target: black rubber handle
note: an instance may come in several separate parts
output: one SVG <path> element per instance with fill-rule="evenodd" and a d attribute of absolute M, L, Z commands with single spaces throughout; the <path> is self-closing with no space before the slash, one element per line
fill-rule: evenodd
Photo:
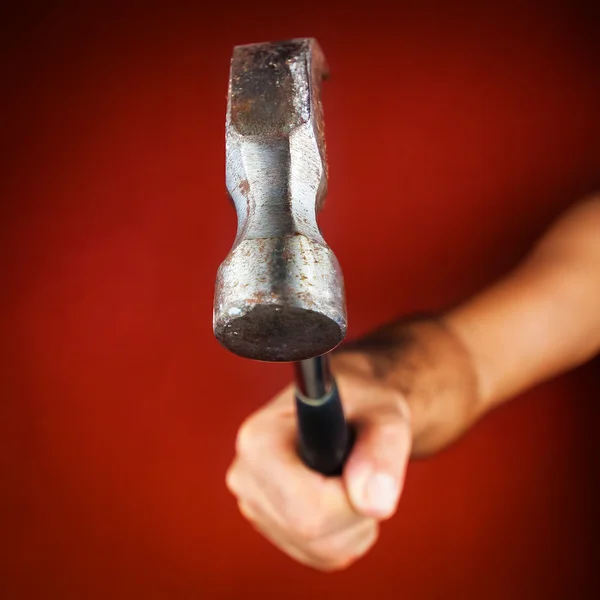
<path fill-rule="evenodd" d="M 344 464 L 351 450 L 354 439 L 353 431 L 346 421 L 337 386 L 334 379 L 331 379 L 331 385 L 328 393 L 319 399 L 310 399 L 305 397 L 297 390 L 296 395 L 296 401 L 299 437 L 299 454 L 306 465 L 313 470 L 327 476 L 336 476 L 341 475 Z"/>

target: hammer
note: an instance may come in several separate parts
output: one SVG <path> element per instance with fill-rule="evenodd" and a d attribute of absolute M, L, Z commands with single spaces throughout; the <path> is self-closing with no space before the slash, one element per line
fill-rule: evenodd
<path fill-rule="evenodd" d="M 294 362 L 295 370 L 299 455 L 308 467 L 325 475 L 340 475 L 352 441 L 351 432 L 346 422 L 335 380 L 330 371 L 328 353 L 343 340 L 347 327 L 343 277 L 338 261 L 324 240 L 317 222 L 317 214 L 322 207 L 327 189 L 327 168 L 320 83 L 329 74 L 325 59 L 316 39 L 305 38 L 238 46 L 234 48 L 231 61 L 226 120 L 226 185 L 238 215 L 237 233 L 232 249 L 218 269 L 214 301 L 213 326 L 215 337 L 225 348 L 239 356 L 260 361 Z"/>

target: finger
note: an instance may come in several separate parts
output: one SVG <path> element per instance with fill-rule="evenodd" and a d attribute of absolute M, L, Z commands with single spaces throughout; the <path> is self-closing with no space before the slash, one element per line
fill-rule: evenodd
<path fill-rule="evenodd" d="M 283 523 L 263 496 L 260 488 L 248 475 L 246 470 L 236 461 L 228 476 L 228 485 L 236 490 L 243 488 L 238 505 L 241 513 L 252 525 L 257 530 L 279 548 L 283 549 L 296 559 L 313 566 L 318 563 L 334 568 L 341 568 L 355 560 L 370 548 L 377 538 L 377 524 L 374 519 L 362 517 L 353 526 L 331 534 L 311 540 L 295 537 L 288 524 Z"/>
<path fill-rule="evenodd" d="M 377 524 L 372 518 L 367 522 L 362 522 L 352 528 L 307 544 L 300 543 L 289 536 L 266 518 L 258 508 L 246 503 L 240 503 L 240 510 L 255 529 L 272 544 L 300 563 L 319 570 L 328 572 L 345 569 L 361 557 L 375 544 L 379 533 Z"/>
<path fill-rule="evenodd" d="M 345 467 L 343 475 L 350 499 L 356 511 L 364 515 L 379 518 L 389 518 L 396 510 L 403 484 L 412 441 L 410 423 L 410 412 L 402 396 L 386 388 L 376 389 L 373 385 L 369 386 L 373 402 L 363 402 L 362 406 L 355 405 L 353 413 L 350 417 L 357 431 L 357 438 L 351 454 Z M 348 382 L 340 377 L 340 390 L 347 386 Z M 357 394 L 369 393 L 368 389 L 354 389 Z"/>
<path fill-rule="evenodd" d="M 238 502 L 238 507 L 243 516 L 248 520 L 252 527 L 268 541 L 277 548 L 285 553 L 298 562 L 308 566 L 314 566 L 314 559 L 295 545 L 291 543 L 286 535 L 276 527 L 267 524 L 268 522 L 256 507 L 246 502 Z"/>
<path fill-rule="evenodd" d="M 373 546 L 377 539 L 380 528 L 374 519 L 360 522 L 353 527 L 315 541 L 309 544 L 305 550 L 313 560 L 321 564 L 323 569 L 332 570 L 337 570 L 345 568 L 362 556 Z"/>
<path fill-rule="evenodd" d="M 240 458 L 236 458 L 232 466 L 228 471 L 226 480 L 228 489 L 238 498 L 238 504 L 243 503 L 246 507 L 251 507 L 254 515 L 260 515 L 261 520 L 268 520 L 284 531 L 288 525 L 283 519 L 281 515 L 276 511 L 270 499 L 265 492 L 264 487 L 260 485 L 248 466 Z"/>
<path fill-rule="evenodd" d="M 325 477 L 308 469 L 299 458 L 296 445 L 297 427 L 293 410 L 288 412 L 285 406 L 293 401 L 290 390 L 286 390 L 276 401 L 280 408 L 280 412 L 273 408 L 258 414 L 243 426 L 238 441 L 238 453 L 274 509 L 295 535 L 309 539 L 321 537 L 349 527 L 361 519 L 350 502 L 342 479 Z"/>

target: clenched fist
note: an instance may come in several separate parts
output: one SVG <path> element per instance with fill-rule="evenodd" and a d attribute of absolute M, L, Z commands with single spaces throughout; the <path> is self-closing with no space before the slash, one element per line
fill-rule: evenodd
<path fill-rule="evenodd" d="M 334 368 L 346 415 L 356 430 L 357 438 L 341 478 L 327 478 L 308 469 L 297 455 L 297 428 L 293 390 L 290 386 L 264 407 L 249 417 L 238 432 L 235 459 L 227 474 L 227 485 L 238 501 L 239 509 L 255 528 L 274 544 L 293 558 L 311 567 L 326 571 L 343 569 L 367 552 L 378 538 L 379 522 L 393 515 L 398 504 L 411 447 L 410 411 L 403 395 L 391 387 L 378 382 L 368 375 L 359 357 L 346 356 L 334 359 Z"/>

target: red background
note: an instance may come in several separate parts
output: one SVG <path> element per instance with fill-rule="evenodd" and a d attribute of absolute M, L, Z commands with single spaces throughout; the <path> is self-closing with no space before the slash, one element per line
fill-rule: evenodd
<path fill-rule="evenodd" d="M 372 2 L 362 7 L 291 3 L 231 4 L 209 8 L 151 7 L 148 2 L 93 11 L 45 9 L 2 17 L 2 95 L 0 440 L 0 596 L 4 598 L 307 598 L 598 598 L 598 361 L 535 390 L 487 418 L 459 444 L 436 458 L 411 465 L 400 514 L 383 528 L 380 544 L 363 560 L 347 572 L 324 576 L 297 565 L 264 542 L 241 518 L 223 483 L 238 423 L 288 381 L 289 368 L 248 362 L 228 354 L 213 340 L 211 322 L 215 270 L 234 240 L 235 216 L 224 191 L 224 119 L 229 57 L 235 44 L 299 36 L 318 37 L 333 71 L 324 93 L 331 178 L 322 228 L 345 269 L 351 338 L 405 311 L 442 307 L 475 291 L 514 264 L 562 208 L 600 185 L 600 51 L 597 9 L 570 1 L 535 10 L 533 2 L 510 5 L 404 2 L 390 9 Z"/>

